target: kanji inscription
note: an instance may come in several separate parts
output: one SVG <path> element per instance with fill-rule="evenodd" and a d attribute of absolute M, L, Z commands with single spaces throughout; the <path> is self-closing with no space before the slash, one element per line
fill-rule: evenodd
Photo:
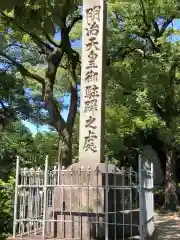
<path fill-rule="evenodd" d="M 85 137 L 84 146 L 84 150 L 87 151 L 89 150 L 93 152 L 97 152 L 97 147 L 95 143 L 95 139 L 97 139 L 97 135 L 93 131 L 89 130 L 88 133 L 89 134 Z"/>
<path fill-rule="evenodd" d="M 96 5 L 90 8 L 86 9 L 86 20 L 88 25 L 93 25 L 91 24 L 95 21 L 100 22 L 100 13 L 101 7 L 100 5 Z"/>
<path fill-rule="evenodd" d="M 94 70 L 90 70 L 86 72 L 85 77 L 85 81 L 88 83 L 93 83 L 97 81 L 98 81 L 98 72 L 92 71 Z"/>
<path fill-rule="evenodd" d="M 99 25 L 95 22 L 94 21 L 90 27 L 85 29 L 86 35 L 86 36 L 90 37 L 88 36 L 92 37 L 97 36 L 99 32 Z"/>
<path fill-rule="evenodd" d="M 94 69 L 98 68 L 96 61 L 98 56 L 98 55 L 93 49 L 88 55 L 88 64 L 86 68 L 87 69 L 93 69 L 96 68 Z"/>
<path fill-rule="evenodd" d="M 104 0 L 83 0 L 83 30 L 82 63 L 81 86 L 81 92 L 80 125 L 80 148 L 79 152 L 80 162 L 87 158 L 88 156 L 99 162 L 101 162 L 103 145 L 102 140 L 103 136 L 102 131 L 104 121 L 102 111 L 104 101 L 102 91 L 103 93 L 103 62 L 104 58 L 103 53 L 104 45 L 103 47 L 104 37 L 104 22 L 106 11 L 106 5 Z"/>
<path fill-rule="evenodd" d="M 89 116 L 89 117 L 86 121 L 86 129 L 88 127 L 89 128 L 96 129 L 97 128 L 95 124 L 94 126 L 94 124 L 96 120 L 97 119 L 91 116 Z"/>

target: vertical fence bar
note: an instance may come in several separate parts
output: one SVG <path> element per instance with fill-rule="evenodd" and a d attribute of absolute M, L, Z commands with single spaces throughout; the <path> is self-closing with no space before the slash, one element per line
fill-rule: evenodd
<path fill-rule="evenodd" d="M 96 166 L 96 199 L 97 203 L 99 202 L 99 179 L 98 181 L 99 175 L 99 166 Z M 97 205 L 96 203 L 96 238 L 98 238 L 99 230 L 98 231 L 99 226 L 98 222 L 99 218 L 98 213 L 99 212 L 98 208 L 98 204 Z"/>
<path fill-rule="evenodd" d="M 133 236 L 133 231 L 132 227 L 133 221 L 133 204 L 132 191 L 133 187 L 132 189 L 132 167 L 130 167 L 129 170 L 129 179 L 130 183 L 129 181 L 130 189 L 130 205 L 131 217 L 130 221 L 131 221 L 130 225 L 131 223 L 131 239 Z"/>
<path fill-rule="evenodd" d="M 61 194 L 62 201 L 59 201 L 62 203 L 61 210 L 61 229 L 63 229 L 63 235 L 64 239 L 66 237 L 65 228 L 66 227 L 65 220 L 65 216 L 64 214 L 66 205 L 65 207 L 64 195 L 64 191 L 65 179 L 65 173 L 67 177 L 67 172 L 64 171 L 67 171 L 62 165 L 61 169 L 60 174 L 61 172 L 60 177 L 60 183 L 62 195 Z M 58 221 L 57 219 L 57 223 L 58 225 Z"/>
<path fill-rule="evenodd" d="M 28 190 L 27 191 L 24 187 L 20 192 L 23 193 L 22 196 L 22 200 L 21 204 L 22 208 L 22 216 L 21 214 L 22 219 L 28 219 L 28 213 L 29 209 L 28 200 L 30 190 L 29 186 L 28 186 Z M 29 174 L 30 174 L 28 169 L 26 168 L 24 168 L 23 183 L 22 182 L 21 180 L 22 185 L 23 184 L 26 185 L 29 185 Z M 21 222 L 21 235 L 22 237 L 25 231 L 28 232 L 29 230 L 29 223 L 27 220 L 25 224 L 25 222 Z M 22 173 L 21 176 L 22 178 Z"/>
<path fill-rule="evenodd" d="M 90 225 L 88 235 L 89 239 L 91 239 L 91 218 L 89 214 L 91 210 L 90 207 L 90 175 L 91 173 L 90 172 L 91 170 L 89 166 L 88 165 L 87 172 L 88 176 L 88 180 L 87 185 L 88 183 L 87 194 L 87 202 L 88 210 L 87 211 L 88 217 L 90 221 L 89 227 Z"/>
<path fill-rule="evenodd" d="M 108 230 L 109 226 L 108 221 L 109 221 L 108 216 L 108 193 L 109 189 L 108 170 L 108 159 L 106 156 L 106 164 L 105 179 L 105 200 L 106 198 L 105 205 L 105 240 L 108 240 L 109 238 L 109 228 Z"/>
<path fill-rule="evenodd" d="M 154 218 L 153 220 L 154 212 L 154 191 L 153 193 L 154 187 L 154 166 L 152 162 L 151 164 L 151 189 L 152 187 L 151 192 L 151 204 L 152 210 L 151 208 L 151 213 L 152 221 L 151 219 L 152 225 L 152 235 L 154 231 Z"/>
<path fill-rule="evenodd" d="M 135 208 L 138 208 L 139 206 L 139 200 L 138 196 L 139 198 L 138 187 L 138 173 L 135 173 L 135 180 L 136 188 L 137 190 L 135 194 L 136 194 L 135 198 L 136 198 Z"/>
<path fill-rule="evenodd" d="M 58 187 L 60 184 L 60 170 L 62 170 L 60 163 L 58 163 L 58 168 L 57 172 L 58 170 L 57 179 L 58 177 L 57 182 Z"/>
<path fill-rule="evenodd" d="M 73 202 L 72 197 L 72 193 L 73 189 L 72 187 L 73 181 L 73 177 L 72 179 L 73 171 L 71 167 L 69 170 L 68 176 L 69 174 L 70 176 L 70 207 L 69 205 L 70 210 L 68 211 L 70 211 L 69 230 L 70 231 L 69 234 L 69 238 L 72 238 L 73 240 L 73 232 L 74 234 L 73 227 L 73 223 L 72 210 L 73 212 L 72 205 L 72 200 Z"/>
<path fill-rule="evenodd" d="M 45 164 L 44 179 L 44 199 L 43 206 L 44 204 L 43 209 L 43 233 L 42 231 L 43 238 L 45 238 L 45 234 L 46 222 L 46 214 L 47 198 L 47 188 L 48 172 L 48 156 L 46 156 Z"/>
<path fill-rule="evenodd" d="M 79 195 L 78 200 L 78 209 L 80 213 L 81 210 L 81 190 L 80 186 L 81 182 L 81 174 L 82 168 L 80 168 L 79 171 L 78 186 L 78 197 Z M 78 238 L 82 239 L 81 238 L 81 218 L 79 214 L 78 223 Z"/>
<path fill-rule="evenodd" d="M 151 185 L 152 189 L 154 189 L 154 167 L 152 162 L 151 164 Z M 152 202 L 152 218 L 154 215 L 154 195 L 153 190 L 150 191 L 152 191 L 152 200 L 151 198 Z"/>
<path fill-rule="evenodd" d="M 117 178 L 116 180 L 117 175 L 116 171 L 116 167 L 114 167 L 114 180 L 113 178 L 114 182 L 114 187 L 113 185 L 114 189 L 114 240 L 118 239 L 117 238 L 116 234 L 117 236 L 117 215 L 116 217 L 117 211 L 117 202 L 116 204 L 117 197 L 116 192 L 117 188 L 116 190 L 117 186 Z"/>
<path fill-rule="evenodd" d="M 122 218 L 123 224 L 123 240 L 124 240 L 125 230 L 125 224 L 124 226 L 125 222 L 125 210 L 124 212 L 125 208 L 124 204 L 125 198 L 124 194 L 125 182 L 125 170 L 123 166 L 122 168 L 122 187 L 123 185 L 122 192 L 122 196 L 123 210 L 123 220 Z"/>
<path fill-rule="evenodd" d="M 56 165 L 54 168 L 53 184 L 53 185 L 57 186 L 59 179 L 58 181 L 59 173 L 60 169 L 59 168 L 59 164 L 57 169 Z M 55 220 L 55 198 L 54 194 L 55 196 L 54 189 L 55 189 L 53 186 L 52 193 L 52 219 Z M 51 234 L 52 238 L 54 235 L 54 231 L 55 229 L 54 224 L 55 226 L 55 222 L 51 222 Z"/>
<path fill-rule="evenodd" d="M 36 199 L 34 199 L 35 203 L 35 213 L 34 220 L 35 218 L 34 226 L 35 230 L 34 233 L 36 236 L 38 228 L 37 226 L 38 212 L 38 186 L 34 191 L 35 191 L 34 195 L 35 194 L 34 198 Z M 37 185 L 39 185 L 39 173 L 38 168 L 35 172 L 35 185 L 39 186 Z"/>
<path fill-rule="evenodd" d="M 83 206 L 83 183 L 82 185 L 83 180 L 84 166 L 81 166 L 80 172 L 81 170 L 81 174 L 80 177 L 81 175 L 80 182 L 80 212 L 82 212 Z M 83 231 L 83 218 L 81 214 L 80 215 L 80 239 L 82 239 Z"/>
<path fill-rule="evenodd" d="M 143 181 L 142 176 L 142 162 L 141 157 L 139 154 L 138 160 L 139 180 L 139 226 L 140 240 L 144 240 L 143 231 L 143 209 L 142 194 L 142 179 Z"/>
<path fill-rule="evenodd" d="M 15 186 L 15 190 L 14 205 L 14 215 L 13 230 L 13 238 L 15 238 L 16 234 L 17 218 L 16 220 L 17 216 L 17 212 L 18 198 L 18 192 L 19 176 L 19 165 L 20 161 L 19 156 L 17 156 L 16 165 L 16 177 Z"/>

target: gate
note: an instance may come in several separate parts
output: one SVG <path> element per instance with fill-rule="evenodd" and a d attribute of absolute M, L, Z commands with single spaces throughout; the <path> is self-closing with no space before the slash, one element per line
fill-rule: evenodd
<path fill-rule="evenodd" d="M 61 168 L 60 166 L 48 167 L 48 159 L 46 159 L 45 169 L 34 169 L 20 168 L 19 159 L 17 159 L 15 197 L 14 213 L 13 238 L 30 239 L 35 237 L 41 239 L 86 239 L 86 240 L 95 239 L 115 240 L 120 239 L 124 240 L 139 236 L 144 240 L 153 228 L 152 214 L 153 200 L 151 185 L 153 183 L 152 178 L 152 172 L 147 168 L 143 170 L 144 166 L 140 159 L 139 172 L 139 179 L 137 174 L 131 167 L 119 169 L 113 165 L 107 163 L 101 164 L 95 168 L 89 167 L 71 167 L 68 169 Z"/>

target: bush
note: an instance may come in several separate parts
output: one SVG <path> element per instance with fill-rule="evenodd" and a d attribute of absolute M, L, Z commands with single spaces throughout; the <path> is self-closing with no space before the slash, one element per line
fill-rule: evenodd
<path fill-rule="evenodd" d="M 12 233 L 13 225 L 13 203 L 14 195 L 13 197 L 14 191 L 14 180 L 15 179 L 11 178 L 6 182 L 4 182 L 4 181 L 0 179 L 0 240 L 5 239 Z"/>

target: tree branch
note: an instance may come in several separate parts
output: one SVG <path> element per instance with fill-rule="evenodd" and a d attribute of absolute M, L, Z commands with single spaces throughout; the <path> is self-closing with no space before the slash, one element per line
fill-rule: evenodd
<path fill-rule="evenodd" d="M 155 35 L 155 42 L 156 42 L 159 35 L 159 29 L 158 25 L 154 19 L 152 22 L 152 23 L 154 27 L 155 33 L 154 31 Z"/>
<path fill-rule="evenodd" d="M 7 50 L 12 47 L 15 47 L 26 50 L 33 51 L 33 52 L 37 51 L 37 48 L 35 49 L 23 46 L 24 45 L 20 45 L 18 44 L 13 42 L 13 43 L 8 44 L 5 48 L 5 50 Z"/>
<path fill-rule="evenodd" d="M 2 75 L 6 74 L 10 67 L 10 65 L 5 68 L 1 69 L 0 70 L 0 75 Z"/>
<path fill-rule="evenodd" d="M 120 24 L 123 20 L 122 14 L 121 16 L 118 12 L 114 11 L 113 12 L 114 14 L 118 23 Z"/>
<path fill-rule="evenodd" d="M 67 120 L 67 124 L 69 129 L 73 129 L 72 128 L 74 124 L 77 111 L 77 102 L 78 98 L 77 91 L 77 83 L 76 78 L 75 69 L 70 69 L 69 71 L 71 79 L 72 79 L 70 85 L 71 98 L 70 99 L 70 106 Z"/>
<path fill-rule="evenodd" d="M 62 46 L 64 50 L 67 55 L 68 59 L 68 66 L 70 79 L 70 87 L 71 95 L 69 112 L 67 120 L 67 124 L 69 132 L 71 133 L 72 131 L 72 127 L 73 127 L 77 111 L 77 99 L 78 101 L 77 92 L 77 86 L 76 73 L 75 73 L 77 66 L 79 62 L 79 54 L 75 51 L 72 49 L 69 37 L 69 31 L 67 27 L 65 25 L 64 28 L 62 30 Z"/>
<path fill-rule="evenodd" d="M 23 65 L 19 63 L 15 60 L 9 56 L 4 53 L 0 51 L 0 55 L 5 58 L 10 62 L 18 69 L 22 76 L 24 76 L 28 77 L 37 81 L 43 85 L 45 84 L 44 79 L 38 75 L 34 73 L 29 72 Z"/>
<path fill-rule="evenodd" d="M 53 41 L 50 37 L 44 30 L 45 29 L 42 29 L 43 33 L 48 41 L 53 45 L 53 46 L 58 48 L 60 46 L 58 44 Z"/>
<path fill-rule="evenodd" d="M 164 121 L 165 119 L 166 114 L 163 110 L 163 108 L 159 105 L 160 104 L 155 101 L 152 101 L 152 105 L 155 111 L 155 112 L 157 115 L 158 116 Z"/>
<path fill-rule="evenodd" d="M 128 54 L 133 53 L 137 53 L 144 57 L 145 55 L 144 50 L 135 48 L 130 49 L 132 48 L 128 47 L 124 49 L 122 48 L 121 48 L 116 51 L 110 56 L 106 62 L 106 66 L 109 66 L 112 61 L 116 59 L 121 60 L 119 59 L 123 60 L 124 60 L 124 59 Z"/>
<path fill-rule="evenodd" d="M 0 101 L 1 107 L 5 110 L 9 109 L 5 106 L 5 105 L 1 99 Z"/>
<path fill-rule="evenodd" d="M 162 36 L 169 25 L 175 18 L 175 16 L 172 16 L 168 18 L 163 24 L 160 30 L 157 23 L 154 19 L 154 21 L 152 23 L 154 27 L 155 33 L 155 42 L 156 42 L 158 38 Z"/>
<path fill-rule="evenodd" d="M 72 20 L 72 21 L 68 27 L 68 33 L 69 33 L 77 22 L 82 20 L 82 16 L 80 15 L 78 16 Z"/>
<path fill-rule="evenodd" d="M 143 0 L 140 0 L 140 5 L 142 9 L 143 15 L 143 21 L 146 27 L 145 33 L 146 32 L 151 28 L 150 24 L 148 24 L 148 21 L 147 21 L 145 8 L 143 2 Z"/>
<path fill-rule="evenodd" d="M 170 17 L 163 23 L 163 24 L 160 30 L 159 35 L 160 36 L 162 36 L 165 31 L 169 25 L 175 18 L 177 16 L 174 15 Z"/>
<path fill-rule="evenodd" d="M 36 44 L 41 50 L 44 54 L 48 54 L 52 53 L 53 49 L 54 50 L 51 46 L 46 43 L 44 43 L 42 39 L 35 34 L 31 32 L 26 30 L 21 26 L 16 23 L 16 26 L 22 31 L 30 36 Z M 15 20 L 14 18 L 7 16 L 4 12 L 0 10 L 0 13 L 3 17 L 5 19 L 11 23 L 14 24 Z"/>

